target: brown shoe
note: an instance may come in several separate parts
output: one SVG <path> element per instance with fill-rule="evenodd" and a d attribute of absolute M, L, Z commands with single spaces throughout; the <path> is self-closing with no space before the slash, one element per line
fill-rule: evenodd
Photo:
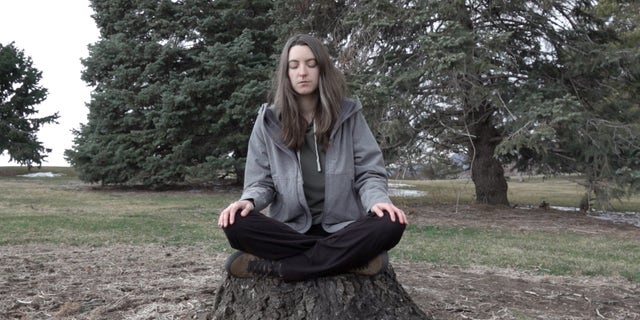
<path fill-rule="evenodd" d="M 270 260 L 262 259 L 253 255 L 239 251 L 237 251 L 228 257 L 225 264 L 225 268 L 228 273 L 236 277 L 243 278 L 247 278 L 267 276 L 276 277 L 281 277 L 281 265 L 279 262 Z"/>
<path fill-rule="evenodd" d="M 365 265 L 358 268 L 352 269 L 348 272 L 361 275 L 372 276 L 377 274 L 383 271 L 387 268 L 388 262 L 388 256 L 387 252 L 383 252 L 371 260 Z"/>

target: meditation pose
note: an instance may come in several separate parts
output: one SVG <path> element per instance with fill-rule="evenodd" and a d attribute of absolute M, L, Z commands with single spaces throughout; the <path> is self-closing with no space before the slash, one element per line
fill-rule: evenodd
<path fill-rule="evenodd" d="M 281 54 L 268 103 L 261 108 L 250 137 L 244 177 L 244 188 L 240 200 L 232 203 L 220 213 L 218 224 L 224 231 L 231 246 L 239 251 L 228 257 L 225 267 L 230 274 L 237 277 L 277 277 L 289 282 L 350 272 L 366 275 L 374 275 L 385 269 L 388 262 L 387 252 L 400 241 L 407 222 L 406 214 L 394 205 L 388 196 L 387 176 L 381 151 L 362 113 L 360 102 L 346 97 L 346 82 L 344 76 L 333 64 L 326 48 L 318 39 L 301 33 L 288 39 Z M 268 207 L 267 214 L 260 212 Z"/>

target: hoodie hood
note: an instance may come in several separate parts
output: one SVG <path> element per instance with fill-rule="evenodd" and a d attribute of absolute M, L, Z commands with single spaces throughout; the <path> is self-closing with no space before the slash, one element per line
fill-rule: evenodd
<path fill-rule="evenodd" d="M 259 116 L 264 122 L 265 129 L 270 136 L 283 147 L 286 148 L 279 138 L 281 135 L 282 128 L 280 118 L 281 110 L 274 105 L 265 105 L 262 108 Z M 354 99 L 344 98 L 342 102 L 342 108 L 335 125 L 334 125 L 331 136 L 333 138 L 341 124 L 363 108 L 359 99 Z"/>

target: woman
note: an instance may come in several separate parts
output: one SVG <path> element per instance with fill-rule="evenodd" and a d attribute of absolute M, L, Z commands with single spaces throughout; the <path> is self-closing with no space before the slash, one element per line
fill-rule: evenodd
<path fill-rule="evenodd" d="M 373 275 L 384 269 L 387 262 L 386 252 L 399 242 L 407 222 L 406 214 L 392 203 L 387 193 L 386 173 L 381 152 L 360 110 L 362 106 L 359 102 L 345 98 L 346 85 L 343 74 L 332 64 L 327 50 L 320 41 L 308 35 L 295 35 L 288 40 L 282 51 L 269 104 L 260 110 L 250 138 L 245 173 L 245 185 L 242 197 L 221 212 L 218 223 L 223 229 L 232 247 L 240 251 L 228 257 L 225 267 L 230 274 L 239 277 L 276 276 L 290 282 L 347 272 Z M 259 213 L 269 205 L 269 216 Z"/>

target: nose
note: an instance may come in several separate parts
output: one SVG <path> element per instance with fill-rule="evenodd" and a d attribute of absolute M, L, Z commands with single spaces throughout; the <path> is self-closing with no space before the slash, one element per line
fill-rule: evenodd
<path fill-rule="evenodd" d="M 301 64 L 298 69 L 298 73 L 300 77 L 305 77 L 308 73 L 308 68 L 305 64 Z"/>

